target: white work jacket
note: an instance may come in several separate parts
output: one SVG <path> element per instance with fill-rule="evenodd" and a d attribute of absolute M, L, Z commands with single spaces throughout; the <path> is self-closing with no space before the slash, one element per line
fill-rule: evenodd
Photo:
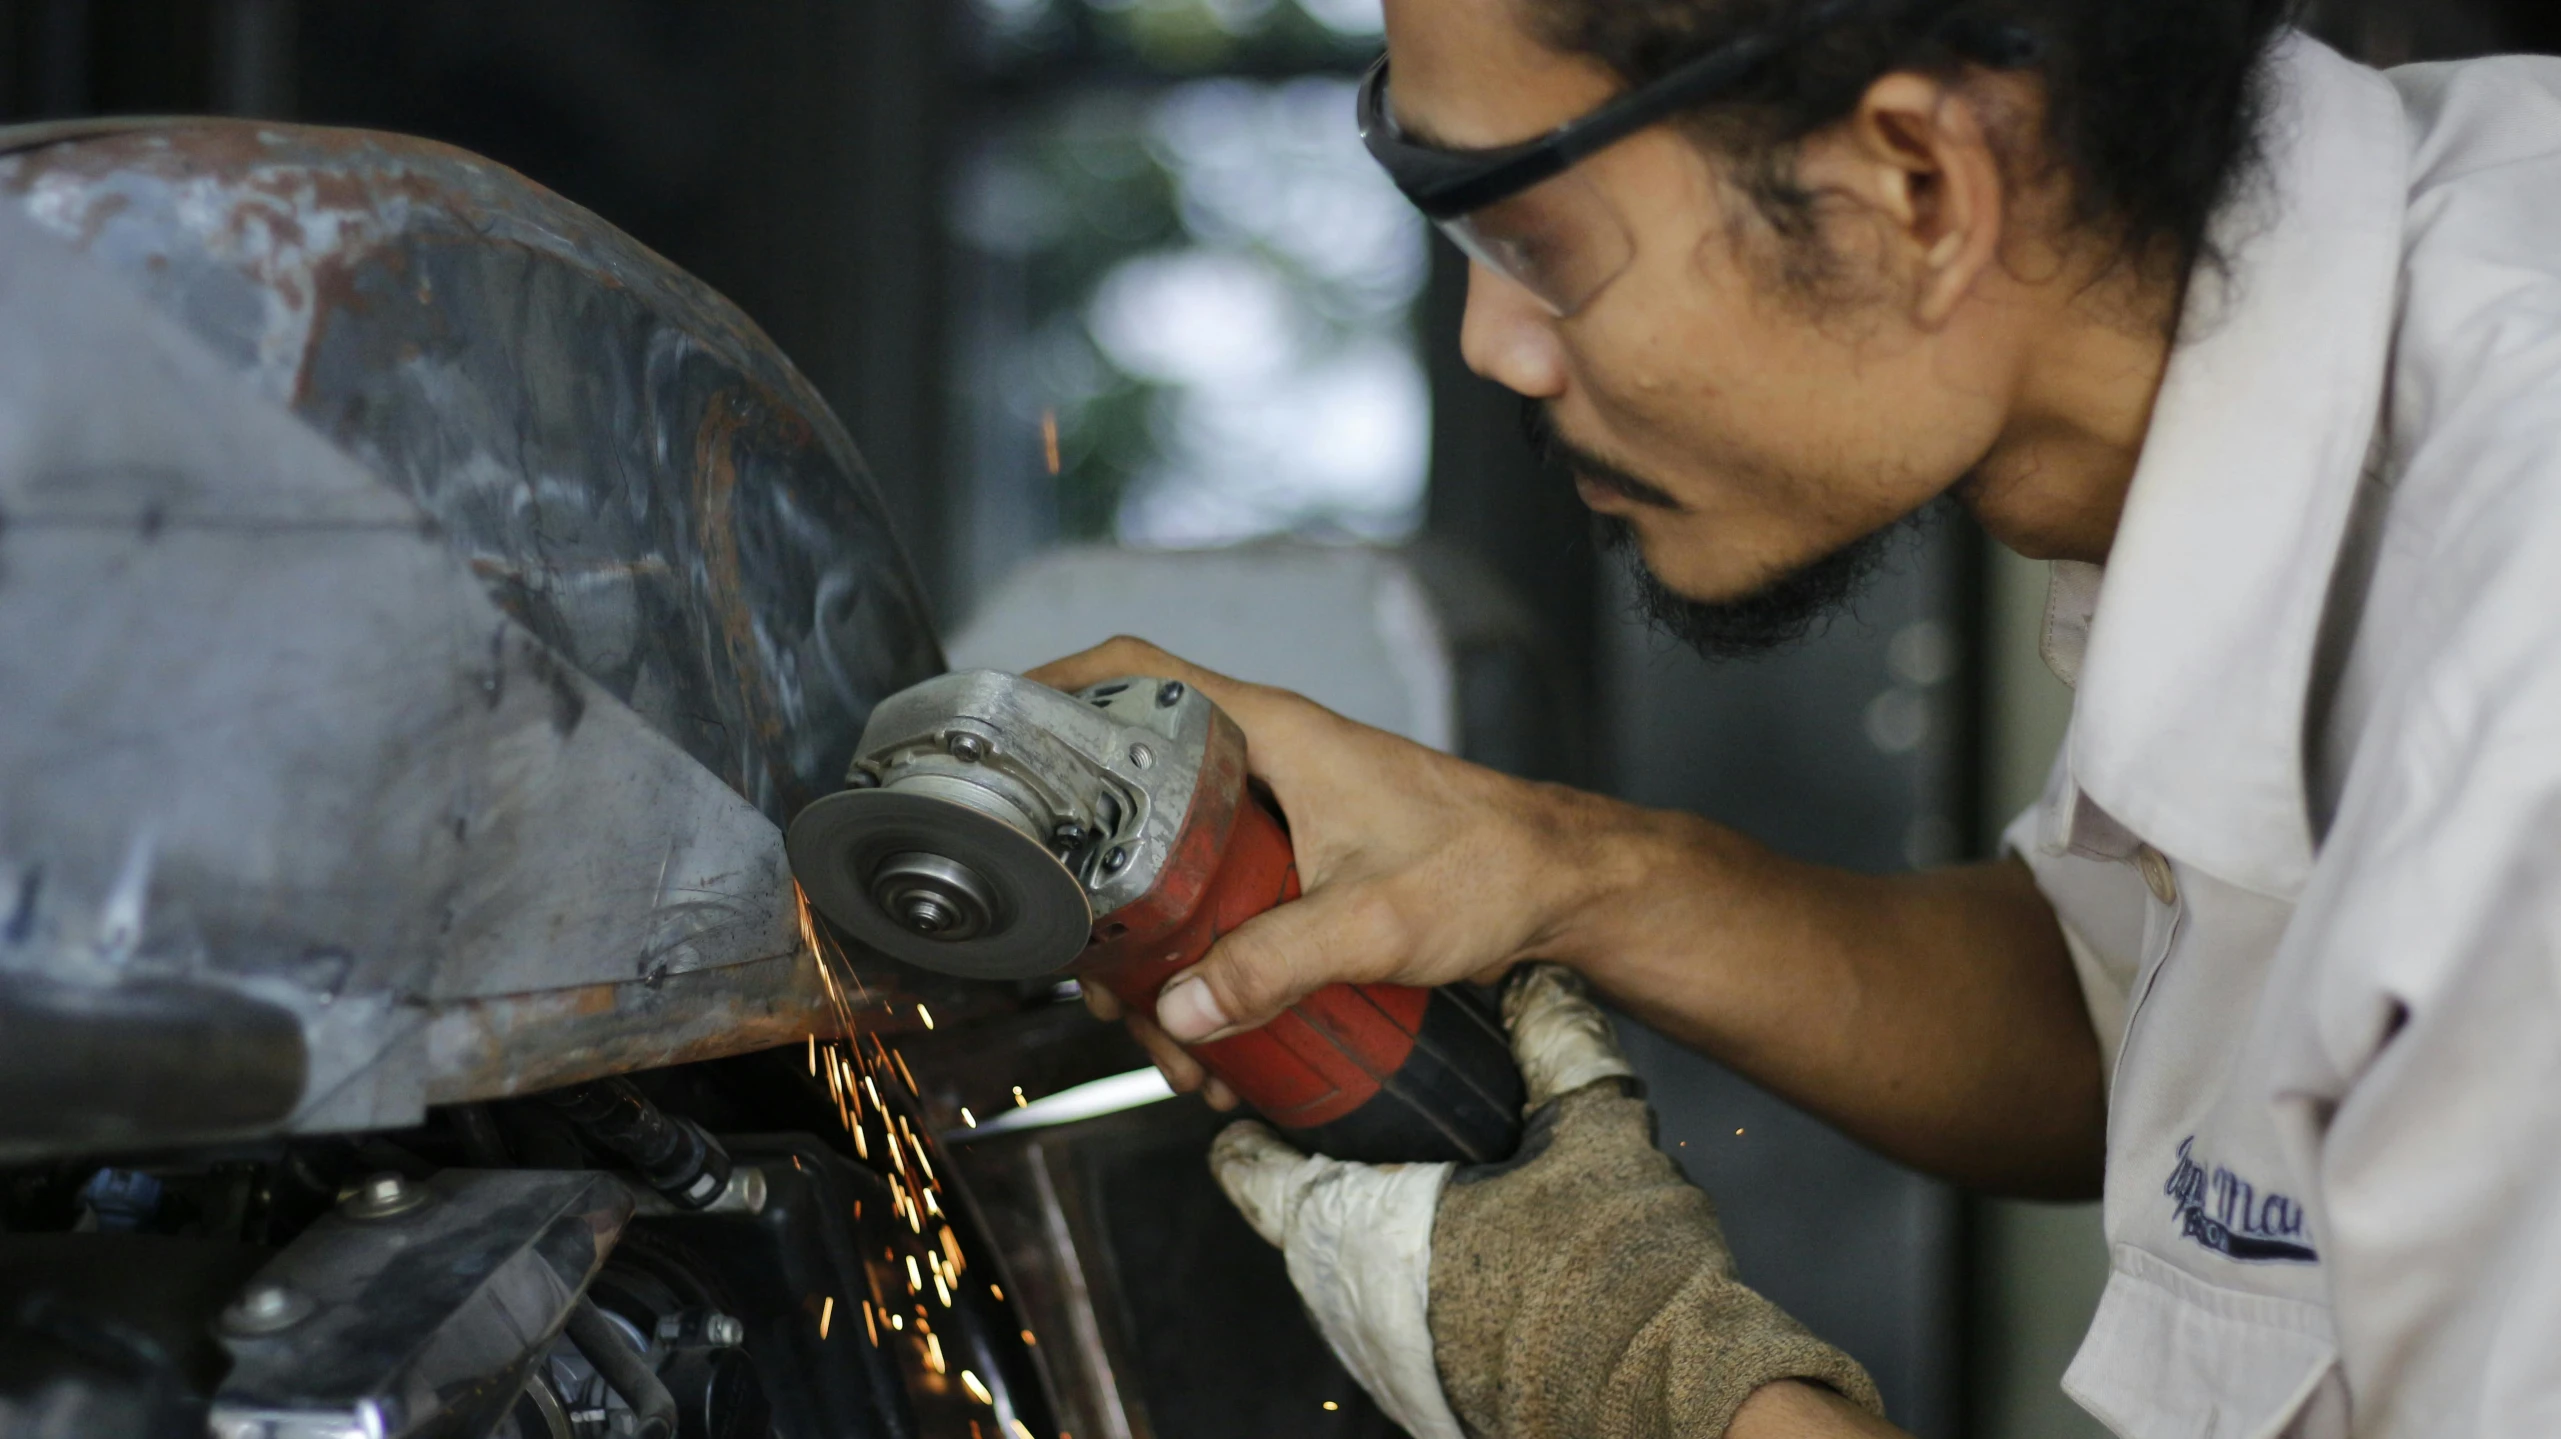
<path fill-rule="evenodd" d="M 2217 222 L 2229 267 L 2197 280 L 2107 566 L 2056 566 L 2047 659 L 2077 688 L 2072 726 L 2046 795 L 2008 834 L 2061 916 L 2111 1077 L 2104 1212 L 2111 1280 L 2065 1389 L 2127 1439 L 2561 1437 L 2561 60 L 2507 58 L 2376 73 L 2298 37 L 2277 56 L 2266 172 Z"/>

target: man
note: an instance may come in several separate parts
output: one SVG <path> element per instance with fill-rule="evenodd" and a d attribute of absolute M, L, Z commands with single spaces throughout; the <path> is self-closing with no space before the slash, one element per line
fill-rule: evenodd
<path fill-rule="evenodd" d="M 2104 1196 L 2113 1277 L 2066 1388 L 2125 1436 L 2561 1434 L 2561 348 L 2561 63 L 2510 59 L 2377 75 L 2293 33 L 2277 0 L 1388 0 L 1388 59 L 1363 92 L 1370 148 L 1475 260 L 1462 343 L 1472 366 L 1538 403 L 1583 498 L 1642 555 L 1662 618 L 1714 653 L 1785 639 L 1846 586 L 1879 532 L 1945 494 L 2020 554 L 2056 561 L 2048 659 L 2078 690 L 2049 791 L 1991 864 L 1880 878 L 1797 865 L 1707 822 L 1497 776 L 1121 640 L 1044 672 L 1067 686 L 1128 671 L 1185 675 L 1228 706 L 1292 826 L 1308 894 L 1245 927 L 1165 989 L 1143 1037 L 1178 1085 L 1202 1080 L 1176 1045 L 1252 1025 L 1327 980 L 1488 980 L 1529 959 L 1570 967 L 1612 1000 L 1905 1162 L 1998 1193 Z M 1866 1379 L 1736 1281 L 1706 1205 L 1656 1153 L 1597 1016 L 1545 968 L 1508 1000 L 1536 1111 L 1523 1158 L 1482 1172 L 1336 1165 L 1232 1128 L 1213 1159 L 1353 1369 L 1416 1435 L 1883 1434 Z"/>

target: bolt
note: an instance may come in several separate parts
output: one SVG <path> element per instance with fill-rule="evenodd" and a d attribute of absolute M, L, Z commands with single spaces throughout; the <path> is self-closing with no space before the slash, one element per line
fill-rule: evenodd
<path fill-rule="evenodd" d="M 385 1172 L 371 1176 L 360 1183 L 346 1205 L 347 1213 L 358 1219 L 383 1219 L 411 1211 L 429 1202 L 432 1196 L 425 1187 L 412 1184 L 396 1173 Z"/>
<path fill-rule="evenodd" d="M 1168 681 L 1159 690 L 1156 697 L 1156 702 L 1159 707 L 1171 707 L 1179 703 L 1187 692 L 1187 688 L 1182 681 Z"/>
<path fill-rule="evenodd" d="M 947 743 L 948 750 L 953 756 L 965 763 L 975 763 L 985 758 L 989 745 L 982 737 L 960 731 L 949 736 Z"/>
<path fill-rule="evenodd" d="M 1137 768 L 1143 770 L 1151 767 L 1154 760 L 1153 749 L 1142 743 L 1132 745 L 1128 752 L 1131 763 Z"/>
<path fill-rule="evenodd" d="M 292 1296 L 289 1290 L 278 1284 L 261 1284 L 251 1289 L 241 1300 L 240 1311 L 243 1317 L 256 1321 L 273 1321 L 292 1311 Z"/>
<path fill-rule="evenodd" d="M 1087 831 L 1081 822 L 1071 819 L 1061 821 L 1053 828 L 1052 837 L 1053 845 L 1059 848 L 1071 850 L 1083 844 L 1087 837 Z"/>
<path fill-rule="evenodd" d="M 655 1338 L 662 1347 L 685 1347 L 690 1335 L 698 1336 L 695 1342 L 713 1347 L 728 1348 L 742 1344 L 745 1336 L 743 1321 L 726 1314 L 709 1310 L 681 1310 L 660 1316 L 655 1328 Z"/>
<path fill-rule="evenodd" d="M 920 894 L 909 897 L 901 907 L 901 919 L 913 930 L 922 934 L 936 934 L 951 926 L 954 917 L 948 908 L 934 896 Z"/>
<path fill-rule="evenodd" d="M 879 777 L 865 770 L 855 769 L 847 774 L 846 784 L 849 789 L 862 790 L 877 788 L 881 782 Z"/>
<path fill-rule="evenodd" d="M 246 1336 L 276 1333 L 297 1324 L 313 1310 L 311 1300 L 289 1287 L 276 1281 L 262 1281 L 245 1290 L 222 1316 L 222 1325 L 228 1332 Z"/>
<path fill-rule="evenodd" d="M 1124 847 L 1115 846 L 1104 855 L 1102 863 L 1104 871 L 1107 875 L 1116 874 L 1128 865 L 1130 857 L 1128 851 Z"/>

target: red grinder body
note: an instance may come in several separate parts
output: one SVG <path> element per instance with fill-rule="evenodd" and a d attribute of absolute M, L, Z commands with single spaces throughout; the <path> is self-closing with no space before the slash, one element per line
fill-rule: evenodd
<path fill-rule="evenodd" d="M 1202 1065 L 1272 1123 L 1315 1152 L 1370 1162 L 1488 1162 L 1509 1157 L 1521 1138 L 1523 1086 L 1500 1025 L 1482 1003 L 1460 990 L 1337 983 L 1318 990 L 1264 1026 L 1190 1048 Z M 1150 898 L 1104 917 L 1076 970 L 1152 1020 L 1157 994 L 1169 978 L 1198 961 L 1220 937 L 1276 905 L 1298 898 L 1300 886 L 1288 833 L 1258 795 L 1240 793 L 1224 836 L 1194 834 L 1175 857 L 1178 872 Z"/>
<path fill-rule="evenodd" d="M 1182 681 L 1131 675 L 1068 694 L 1002 671 L 965 671 L 936 677 L 881 700 L 868 719 L 845 790 L 810 803 L 786 835 L 794 874 L 813 905 L 855 940 L 932 971 L 1015 982 L 1071 970 L 1152 1018 L 1160 988 L 1239 926 L 1301 892 L 1287 829 L 1249 783 L 1244 733 L 1206 697 Z M 1336 985 L 1319 990 L 1263 1026 L 1194 1048 L 1208 1070 L 1305 1147 L 1334 1157 L 1377 1162 L 1489 1162 L 1509 1157 L 1521 1136 L 1523 1085 L 1498 1022 L 1468 990 Z"/>

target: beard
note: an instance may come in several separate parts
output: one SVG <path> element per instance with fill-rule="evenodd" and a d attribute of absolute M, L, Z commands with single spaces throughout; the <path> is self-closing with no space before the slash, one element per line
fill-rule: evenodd
<path fill-rule="evenodd" d="M 1835 616 L 1848 611 L 1893 554 L 1899 540 L 1924 525 L 1933 506 L 1912 513 L 1782 574 L 1739 597 L 1717 601 L 1695 600 L 1670 588 L 1644 563 L 1632 523 L 1620 516 L 1593 515 L 1596 546 L 1621 560 L 1633 585 L 1632 609 L 1654 629 L 1712 661 L 1755 658 L 1785 650 L 1822 631 Z M 1532 446 L 1553 469 L 1593 482 L 1643 504 L 1666 509 L 1679 508 L 1671 493 L 1578 447 L 1561 435 L 1541 403 L 1524 401 L 1522 426 Z"/>

